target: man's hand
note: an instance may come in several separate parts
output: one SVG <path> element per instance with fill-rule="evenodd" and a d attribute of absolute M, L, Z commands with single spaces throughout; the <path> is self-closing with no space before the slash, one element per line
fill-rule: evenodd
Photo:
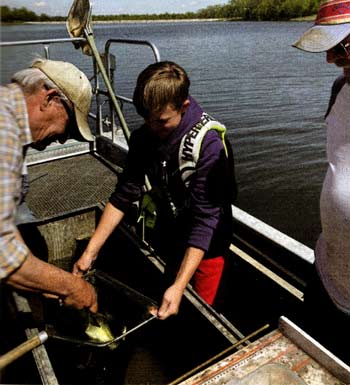
<path fill-rule="evenodd" d="M 45 262 L 37 258 L 30 253 L 22 265 L 13 273 L 4 280 L 8 284 L 18 289 L 41 293 L 47 297 L 61 299 L 63 304 L 67 306 L 71 306 L 80 309 L 86 308 L 93 312 L 97 312 L 97 298 L 95 290 L 92 285 L 83 279 L 55 266 Z"/>
<path fill-rule="evenodd" d="M 87 309 L 93 313 L 96 313 L 98 309 L 97 300 L 97 296 L 94 287 L 89 283 L 83 279 L 79 277 L 75 277 L 74 282 L 69 289 L 70 289 L 68 295 L 62 298 L 64 306 L 71 306 L 78 309 Z"/>
<path fill-rule="evenodd" d="M 174 284 L 167 289 L 164 294 L 163 299 L 161 306 L 158 311 L 158 318 L 162 320 L 166 319 L 167 318 L 172 315 L 176 315 L 178 313 L 180 305 L 184 290 L 180 288 L 175 284 Z"/>

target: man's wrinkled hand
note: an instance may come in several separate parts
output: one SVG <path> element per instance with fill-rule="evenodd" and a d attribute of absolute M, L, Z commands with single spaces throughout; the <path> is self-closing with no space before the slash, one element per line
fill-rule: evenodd
<path fill-rule="evenodd" d="M 83 279 L 79 277 L 75 277 L 75 282 L 71 288 L 69 293 L 66 297 L 62 298 L 63 305 L 67 306 L 71 306 L 78 309 L 87 309 L 93 313 L 96 313 L 98 309 L 97 299 L 97 295 L 95 290 L 93 286 L 89 283 Z"/>

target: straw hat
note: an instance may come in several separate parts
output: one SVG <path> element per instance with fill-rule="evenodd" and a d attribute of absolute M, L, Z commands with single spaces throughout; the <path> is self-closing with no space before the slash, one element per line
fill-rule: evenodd
<path fill-rule="evenodd" d="M 92 93 L 90 82 L 84 73 L 80 71 L 77 67 L 70 63 L 61 61 L 45 60 L 36 60 L 31 66 L 39 69 L 54 83 L 73 104 L 77 126 L 83 138 L 88 141 L 93 141 L 94 137 L 91 133 L 88 121 L 88 116 L 90 109 Z"/>
<path fill-rule="evenodd" d="M 322 52 L 327 51 L 335 46 L 347 37 L 350 33 L 350 0 L 343 1 L 337 0 L 325 0 L 321 2 L 315 22 L 314 26 L 309 29 L 302 35 L 300 39 L 293 44 L 293 46 L 302 50 L 310 52 Z"/>

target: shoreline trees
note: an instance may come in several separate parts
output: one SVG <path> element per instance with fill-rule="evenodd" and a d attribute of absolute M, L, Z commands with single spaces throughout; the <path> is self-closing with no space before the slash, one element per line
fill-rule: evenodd
<path fill-rule="evenodd" d="M 316 13 L 321 0 L 231 0 L 226 4 L 209 6 L 196 12 L 178 13 L 173 14 L 169 13 L 159 14 L 127 15 L 94 15 L 93 20 L 98 21 L 149 20 L 174 20 L 178 19 L 182 20 L 191 19 L 213 19 L 244 20 L 251 21 L 255 20 L 262 21 L 287 20 L 294 18 L 309 16 Z M 24 7 L 20 8 L 11 8 L 7 6 L 0 6 L 1 21 L 8 23 L 32 21 L 40 22 L 47 21 L 65 21 L 66 16 L 49 16 L 45 14 L 38 15 L 34 12 L 29 10 Z"/>

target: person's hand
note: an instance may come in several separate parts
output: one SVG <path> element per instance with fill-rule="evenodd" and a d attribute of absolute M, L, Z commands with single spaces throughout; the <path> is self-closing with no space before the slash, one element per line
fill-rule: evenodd
<path fill-rule="evenodd" d="M 84 252 L 77 262 L 74 264 L 73 269 L 73 274 L 80 277 L 90 269 L 94 261 L 96 260 L 97 256 L 96 254 L 89 253 L 86 249 Z"/>
<path fill-rule="evenodd" d="M 93 313 L 96 313 L 98 309 L 97 298 L 96 292 L 93 286 L 82 278 L 78 277 L 74 277 L 73 283 L 69 289 L 69 294 L 63 298 L 61 298 L 62 304 L 66 306 L 70 306 L 79 309 L 87 309 Z"/>
<path fill-rule="evenodd" d="M 172 315 L 176 315 L 178 313 L 180 305 L 184 290 L 180 288 L 174 284 L 174 285 L 170 286 L 164 293 L 162 303 L 159 309 L 157 314 L 159 319 L 163 320 L 167 318 Z"/>

